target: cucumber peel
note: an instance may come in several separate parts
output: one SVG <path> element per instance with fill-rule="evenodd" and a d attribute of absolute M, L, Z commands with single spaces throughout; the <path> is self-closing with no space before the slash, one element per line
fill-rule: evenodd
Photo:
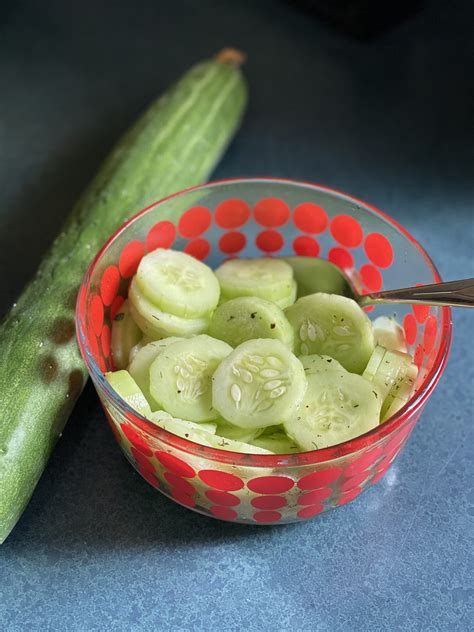
<path fill-rule="evenodd" d="M 238 66 L 239 54 L 226 53 L 215 59 L 198 64 L 151 106 L 119 142 L 75 207 L 59 235 L 44 258 L 36 274 L 0 325 L 0 543 L 4 541 L 20 517 L 46 465 L 52 450 L 85 383 L 88 375 L 74 337 L 74 312 L 76 295 L 83 275 L 91 258 L 110 234 L 133 213 L 172 193 L 205 182 L 239 125 L 247 98 L 246 86 Z M 177 219 L 179 212 L 169 210 L 167 219 Z"/>

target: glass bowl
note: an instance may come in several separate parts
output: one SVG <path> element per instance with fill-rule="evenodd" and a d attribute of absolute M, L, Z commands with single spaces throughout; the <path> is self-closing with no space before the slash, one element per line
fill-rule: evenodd
<path fill-rule="evenodd" d="M 396 307 L 396 318 L 403 325 L 409 349 L 420 369 L 415 392 L 410 401 L 388 421 L 356 439 L 328 448 L 292 455 L 247 455 L 209 448 L 178 437 L 158 427 L 132 410 L 112 389 L 104 377 L 104 371 L 113 369 L 110 353 L 110 324 L 127 294 L 128 284 L 144 254 L 158 247 L 173 248 L 187 252 L 214 267 L 229 257 L 306 255 L 327 258 L 349 273 L 362 292 L 441 281 L 436 268 L 419 243 L 399 224 L 375 208 L 352 197 L 316 184 L 263 178 L 220 181 L 183 191 L 153 204 L 124 224 L 107 242 L 88 268 L 79 291 L 76 317 L 79 346 L 114 435 L 126 457 L 147 482 L 169 498 L 197 512 L 223 520 L 252 524 L 283 524 L 304 520 L 349 502 L 384 475 L 405 444 L 445 366 L 451 339 L 450 309 L 408 305 Z M 372 315 L 394 314 L 394 305 L 376 307 Z"/>

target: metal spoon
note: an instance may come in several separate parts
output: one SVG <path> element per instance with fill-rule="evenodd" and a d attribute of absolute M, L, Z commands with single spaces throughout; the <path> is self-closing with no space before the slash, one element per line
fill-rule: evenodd
<path fill-rule="evenodd" d="M 299 290 L 298 297 L 317 292 L 337 293 L 353 299 L 362 307 L 373 304 L 392 303 L 426 304 L 431 305 L 467 307 L 474 307 L 474 278 L 438 283 L 427 285 L 374 292 L 362 295 L 358 290 L 354 279 L 350 278 L 329 261 L 312 257 L 287 257 L 286 261 L 292 266 Z"/>

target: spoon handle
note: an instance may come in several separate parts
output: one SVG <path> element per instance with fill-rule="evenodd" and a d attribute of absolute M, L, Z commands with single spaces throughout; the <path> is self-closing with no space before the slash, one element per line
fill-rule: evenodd
<path fill-rule="evenodd" d="M 371 304 L 384 303 L 401 303 L 456 306 L 461 307 L 474 307 L 474 278 L 459 280 L 414 287 L 404 288 L 372 293 L 362 296 L 359 302 L 362 306 Z"/>

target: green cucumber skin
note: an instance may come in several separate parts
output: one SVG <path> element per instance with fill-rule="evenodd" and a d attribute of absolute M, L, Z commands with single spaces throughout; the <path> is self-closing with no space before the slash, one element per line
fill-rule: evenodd
<path fill-rule="evenodd" d="M 119 142 L 75 207 L 59 235 L 44 258 L 36 274 L 0 325 L 0 543 L 4 541 L 20 517 L 46 465 L 52 450 L 87 379 L 87 373 L 77 346 L 74 329 L 74 316 L 76 295 L 86 267 L 108 236 L 133 214 L 153 202 L 174 192 L 206 181 L 238 127 L 247 101 L 247 88 L 241 73 L 237 67 L 211 60 L 196 65 L 148 109 Z"/>

